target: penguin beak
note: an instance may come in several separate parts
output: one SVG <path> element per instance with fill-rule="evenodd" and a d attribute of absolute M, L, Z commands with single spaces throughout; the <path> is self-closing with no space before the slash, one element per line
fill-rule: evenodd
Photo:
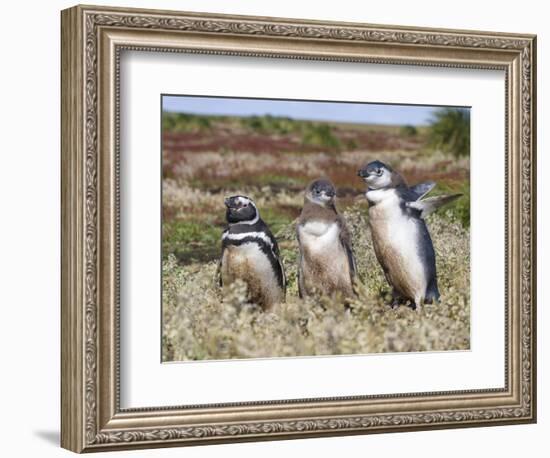
<path fill-rule="evenodd" d="M 224 203 L 227 208 L 231 208 L 231 199 L 229 198 L 225 198 L 224 201 Z"/>
<path fill-rule="evenodd" d="M 368 174 L 365 169 L 359 169 L 357 173 L 358 176 L 362 178 L 364 178 L 369 175 Z"/>

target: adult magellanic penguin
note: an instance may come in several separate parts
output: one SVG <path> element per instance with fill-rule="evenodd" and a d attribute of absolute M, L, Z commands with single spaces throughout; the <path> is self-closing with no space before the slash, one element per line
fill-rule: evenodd
<path fill-rule="evenodd" d="M 432 241 L 424 218 L 433 211 L 459 197 L 462 194 L 439 196 L 422 199 L 436 184 L 432 182 L 423 183 L 409 187 L 403 177 L 389 166 L 379 161 L 375 161 L 367 164 L 358 171 L 358 175 L 363 178 L 368 187 L 366 195 L 369 205 L 369 224 L 376 256 L 384 271 L 387 281 L 393 289 L 393 306 L 410 301 L 413 308 L 421 307 L 424 303 L 431 303 L 439 300 L 440 294 L 438 289 L 435 254 Z"/>
<path fill-rule="evenodd" d="M 260 217 L 259 211 L 253 201 L 245 196 L 233 196 L 225 199 L 227 226 L 222 235 L 222 253 L 220 263 L 220 286 L 227 285 L 238 279 L 244 280 L 248 287 L 249 300 L 258 305 L 265 311 L 271 310 L 277 304 L 285 301 L 286 281 L 283 265 L 280 260 L 277 242 L 268 227 Z"/>
<path fill-rule="evenodd" d="M 336 192 L 332 183 L 327 179 L 321 178 L 310 183 L 305 192 L 304 205 L 297 226 L 297 234 L 299 245 L 298 285 L 300 297 L 319 293 L 329 295 L 338 292 L 345 298 L 353 297 L 353 282 L 356 271 L 356 265 L 352 250 L 351 238 L 343 217 L 337 212 L 334 202 Z"/>

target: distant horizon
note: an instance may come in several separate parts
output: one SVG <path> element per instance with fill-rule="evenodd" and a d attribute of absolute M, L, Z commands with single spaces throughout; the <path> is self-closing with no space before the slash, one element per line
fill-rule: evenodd
<path fill-rule="evenodd" d="M 227 97 L 175 95 L 162 95 L 162 112 L 210 116 L 231 116 L 244 117 L 261 116 L 284 117 L 299 121 L 309 121 L 360 124 L 369 124 L 393 126 L 399 125 L 428 126 L 436 110 L 445 107 L 439 106 L 432 106 L 381 104 L 362 102 L 342 102 L 293 100 Z M 457 108 L 470 109 L 467 107 L 452 107 Z"/>
<path fill-rule="evenodd" d="M 269 116 L 275 119 L 290 119 L 291 121 L 302 122 L 330 123 L 337 124 L 364 125 L 373 126 L 394 127 L 398 127 L 406 125 L 412 125 L 417 128 L 422 127 L 428 127 L 430 123 L 422 124 L 414 124 L 408 123 L 404 124 L 400 123 L 389 123 L 358 121 L 346 121 L 327 119 L 316 119 L 298 118 L 291 116 L 282 115 L 262 114 L 239 115 L 233 114 L 202 113 L 182 111 L 163 110 L 163 114 L 180 114 L 194 116 L 203 116 L 223 118 L 225 117 L 230 118 L 249 118 L 256 117 L 260 118 Z"/>

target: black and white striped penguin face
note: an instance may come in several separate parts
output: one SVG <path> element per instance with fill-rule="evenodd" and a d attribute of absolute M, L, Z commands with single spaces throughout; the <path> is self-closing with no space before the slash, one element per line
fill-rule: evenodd
<path fill-rule="evenodd" d="M 367 164 L 358 171 L 358 176 L 364 179 L 367 184 L 369 189 L 374 190 L 389 187 L 392 185 L 393 181 L 393 176 L 392 178 L 393 170 L 389 166 L 379 161 L 374 161 Z"/>
<path fill-rule="evenodd" d="M 325 206 L 333 202 L 336 192 L 334 185 L 327 179 L 319 179 L 310 183 L 306 191 L 306 198 L 310 201 L 321 206 Z"/>
<path fill-rule="evenodd" d="M 259 213 L 256 206 L 252 200 L 245 196 L 232 196 L 225 199 L 224 203 L 227 208 L 226 213 L 226 218 L 228 223 L 233 224 L 241 223 L 248 224 L 255 224 L 259 218 Z"/>

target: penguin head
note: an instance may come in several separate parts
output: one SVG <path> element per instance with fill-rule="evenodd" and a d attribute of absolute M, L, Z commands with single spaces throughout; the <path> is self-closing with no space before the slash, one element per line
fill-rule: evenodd
<path fill-rule="evenodd" d="M 307 200 L 316 204 L 323 206 L 329 206 L 333 204 L 336 194 L 336 190 L 334 186 L 331 181 L 325 178 L 321 178 L 311 182 L 308 186 L 306 190 L 305 196 Z"/>
<path fill-rule="evenodd" d="M 242 223 L 254 224 L 259 218 L 259 213 L 256 206 L 252 200 L 245 196 L 236 195 L 236 196 L 227 197 L 224 202 L 226 207 L 226 216 L 227 222 L 231 224 Z"/>
<path fill-rule="evenodd" d="M 394 170 L 389 166 L 377 160 L 369 163 L 362 167 L 358 172 L 358 176 L 364 179 L 370 189 L 379 189 L 389 187 L 396 184 L 396 178 Z"/>

